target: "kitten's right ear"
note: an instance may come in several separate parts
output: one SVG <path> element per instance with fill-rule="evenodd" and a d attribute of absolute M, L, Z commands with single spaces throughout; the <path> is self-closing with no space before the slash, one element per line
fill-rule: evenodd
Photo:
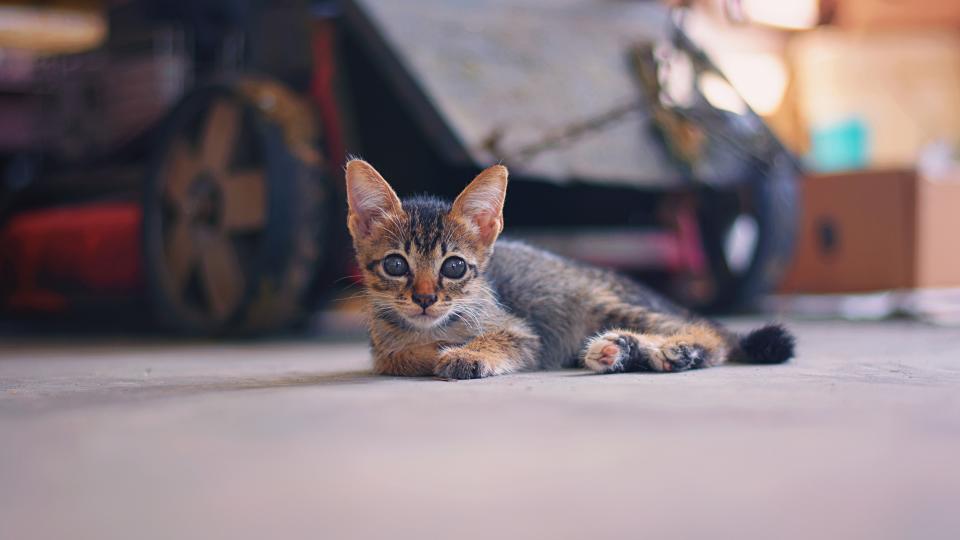
<path fill-rule="evenodd" d="M 402 214 L 402 207 L 399 198 L 383 177 L 367 162 L 357 159 L 352 159 L 346 165 L 346 189 L 349 208 L 348 227 L 355 239 L 363 238 L 369 235 L 374 224 L 386 216 Z"/>

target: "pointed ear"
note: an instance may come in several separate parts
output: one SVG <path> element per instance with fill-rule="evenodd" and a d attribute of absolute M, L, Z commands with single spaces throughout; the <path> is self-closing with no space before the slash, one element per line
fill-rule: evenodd
<path fill-rule="evenodd" d="M 369 235 L 374 224 L 381 219 L 389 215 L 398 215 L 403 213 L 400 201 L 393 190 L 382 176 L 369 164 L 363 160 L 353 159 L 346 164 L 346 187 L 349 210 L 348 219 L 348 228 L 355 239 L 363 238 Z"/>
<path fill-rule="evenodd" d="M 451 214 L 454 218 L 459 218 L 476 227 L 482 241 L 488 245 L 492 245 L 503 228 L 503 220 L 502 211 L 506 192 L 508 177 L 507 168 L 501 165 L 494 165 L 481 172 L 463 191 L 457 198 L 453 204 Z"/>

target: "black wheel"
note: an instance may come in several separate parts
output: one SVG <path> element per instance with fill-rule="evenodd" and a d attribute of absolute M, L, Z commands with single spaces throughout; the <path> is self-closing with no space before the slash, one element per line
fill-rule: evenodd
<path fill-rule="evenodd" d="M 242 334 L 273 330 L 292 323 L 312 308 L 308 301 L 314 295 L 318 268 L 323 259 L 329 199 L 318 159 L 310 159 L 303 145 L 319 148 L 316 140 L 303 141 L 305 131 L 285 124 L 294 96 L 275 84 L 259 85 L 246 82 L 202 88 L 191 93 L 173 112 L 160 139 L 144 189 L 144 258 L 148 292 L 158 321 L 172 328 L 192 333 L 213 334 Z"/>
<path fill-rule="evenodd" d="M 725 312 L 750 309 L 760 297 L 777 286 L 792 257 L 798 231 L 799 216 L 798 172 L 792 159 L 785 154 L 780 154 L 742 186 L 712 189 L 701 194 L 697 214 L 707 273 L 688 302 L 700 310 L 710 312 Z"/>

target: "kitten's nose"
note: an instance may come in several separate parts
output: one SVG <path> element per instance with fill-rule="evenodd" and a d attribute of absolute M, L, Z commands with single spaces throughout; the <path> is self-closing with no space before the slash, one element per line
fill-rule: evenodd
<path fill-rule="evenodd" d="M 434 304 L 437 300 L 437 294 L 426 294 L 414 293 L 412 296 L 413 301 L 424 309 Z"/>

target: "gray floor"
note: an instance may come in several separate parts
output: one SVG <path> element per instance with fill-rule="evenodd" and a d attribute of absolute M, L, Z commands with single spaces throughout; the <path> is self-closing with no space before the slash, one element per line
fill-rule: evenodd
<path fill-rule="evenodd" d="M 960 331 L 901 322 L 874 324 L 796 322 L 801 354 L 793 365 L 766 367 L 725 367 L 683 374 L 594 376 L 579 371 L 527 374 L 456 383 L 367 376 L 368 357 L 363 345 L 296 342 L 232 344 L 10 339 L 0 346 L 0 539 L 318 538 L 891 538 L 960 538 Z"/>

